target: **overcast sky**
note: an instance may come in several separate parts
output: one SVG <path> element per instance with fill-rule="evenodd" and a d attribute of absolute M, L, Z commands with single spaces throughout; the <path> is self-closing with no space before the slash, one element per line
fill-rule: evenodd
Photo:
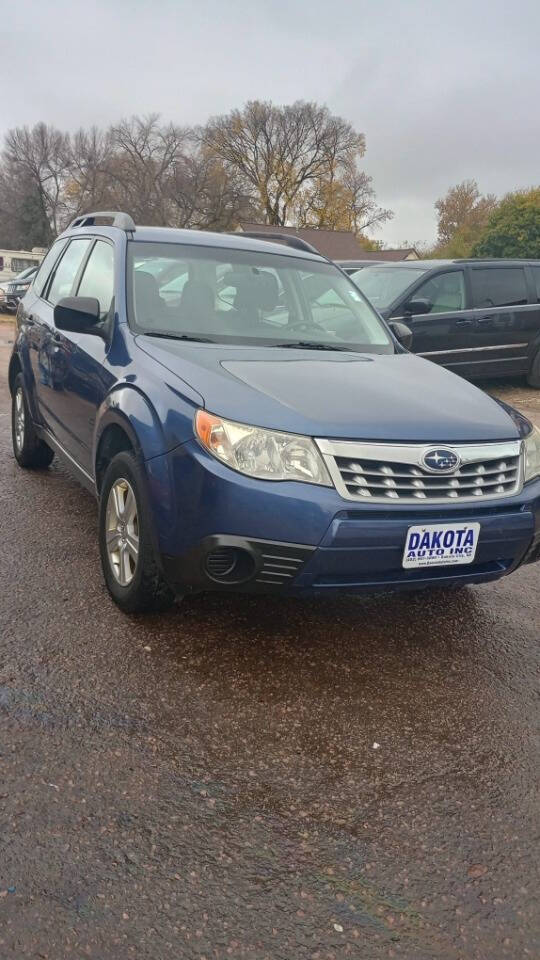
<path fill-rule="evenodd" d="M 449 186 L 469 177 L 476 178 L 483 192 L 501 193 L 540 182 L 540 3 L 536 0 L 378 0 L 152 0 L 38 0 L 16 0 L 1 17 L 0 91 L 0 133 L 12 126 L 45 121 L 67 130 L 95 123 L 104 126 L 126 115 L 156 111 L 178 123 L 195 123 L 257 97 L 280 103 L 309 98 L 326 104 L 367 135 L 365 168 L 373 177 L 379 203 L 393 209 L 396 217 L 377 234 L 389 244 L 433 240 L 436 232 L 433 203 Z"/>

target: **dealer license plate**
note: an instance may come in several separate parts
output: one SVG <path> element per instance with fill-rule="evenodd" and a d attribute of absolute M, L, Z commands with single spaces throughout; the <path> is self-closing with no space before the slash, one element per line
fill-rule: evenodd
<path fill-rule="evenodd" d="M 480 523 L 470 523 L 417 525 L 408 528 L 403 559 L 403 565 L 404 569 L 465 564 L 473 563 L 475 557 L 480 529 Z"/>

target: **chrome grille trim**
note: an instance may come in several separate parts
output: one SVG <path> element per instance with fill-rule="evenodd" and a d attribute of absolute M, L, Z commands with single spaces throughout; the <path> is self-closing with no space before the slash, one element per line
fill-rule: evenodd
<path fill-rule="evenodd" d="M 476 444 L 405 444 L 379 443 L 317 439 L 317 443 L 337 491 L 345 500 L 368 503 L 430 504 L 480 502 L 512 496 L 521 490 L 523 483 L 522 441 Z M 423 455 L 437 446 L 454 452 L 460 458 L 459 466 L 452 472 L 433 473 L 422 466 Z"/>

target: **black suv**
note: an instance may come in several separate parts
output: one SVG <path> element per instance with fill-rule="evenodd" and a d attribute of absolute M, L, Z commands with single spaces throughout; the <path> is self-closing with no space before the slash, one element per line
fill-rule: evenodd
<path fill-rule="evenodd" d="M 351 275 L 354 282 L 386 319 L 405 321 L 413 333 L 411 350 L 471 379 L 504 375 L 525 375 L 530 385 L 540 388 L 540 261 L 526 260 L 432 260 L 379 264 L 364 268 Z"/>

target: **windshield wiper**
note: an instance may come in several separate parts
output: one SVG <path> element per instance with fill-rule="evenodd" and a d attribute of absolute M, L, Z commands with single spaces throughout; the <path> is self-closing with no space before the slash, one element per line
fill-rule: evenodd
<path fill-rule="evenodd" d="M 272 347 L 291 348 L 317 350 L 349 352 L 349 348 L 342 346 L 314 341 L 288 341 L 283 343 L 271 344 Z"/>
<path fill-rule="evenodd" d="M 145 331 L 144 335 L 164 339 L 172 339 L 186 341 L 205 343 L 214 343 L 217 342 L 209 338 L 185 334 L 166 333 L 153 331 Z"/>

